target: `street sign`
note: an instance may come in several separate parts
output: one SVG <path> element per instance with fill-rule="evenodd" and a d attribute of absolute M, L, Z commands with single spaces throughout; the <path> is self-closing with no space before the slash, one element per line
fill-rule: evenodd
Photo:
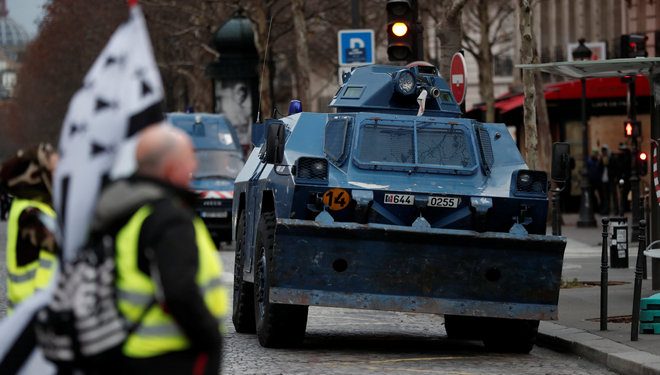
<path fill-rule="evenodd" d="M 361 65 L 372 64 L 375 62 L 374 39 L 374 31 L 370 29 L 355 29 L 353 30 L 340 30 L 338 33 L 338 55 L 339 65 Z"/>
<path fill-rule="evenodd" d="M 461 53 L 455 53 L 452 58 L 451 62 L 450 75 L 450 85 L 451 91 L 456 101 L 459 105 L 463 103 L 465 99 L 466 90 L 467 86 L 466 71 L 466 63 L 464 57 Z"/>

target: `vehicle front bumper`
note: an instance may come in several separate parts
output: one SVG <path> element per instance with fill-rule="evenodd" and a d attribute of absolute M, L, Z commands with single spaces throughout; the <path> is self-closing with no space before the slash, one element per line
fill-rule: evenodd
<path fill-rule="evenodd" d="M 566 239 L 558 236 L 531 235 L 410 227 L 376 224 L 335 223 L 327 224 L 304 220 L 278 219 L 275 234 L 276 243 L 270 267 L 270 301 L 274 303 L 327 306 L 353 308 L 505 318 L 551 320 L 557 319 L 557 307 Z"/>

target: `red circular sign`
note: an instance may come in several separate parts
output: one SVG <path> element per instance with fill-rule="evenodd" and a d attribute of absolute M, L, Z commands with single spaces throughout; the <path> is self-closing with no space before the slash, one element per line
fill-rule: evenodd
<path fill-rule="evenodd" d="M 451 91 L 456 101 L 459 105 L 463 103 L 465 99 L 467 85 L 466 74 L 466 63 L 464 57 L 461 53 L 455 53 L 453 56 L 451 61 L 450 76 L 448 80 L 450 85 Z"/>

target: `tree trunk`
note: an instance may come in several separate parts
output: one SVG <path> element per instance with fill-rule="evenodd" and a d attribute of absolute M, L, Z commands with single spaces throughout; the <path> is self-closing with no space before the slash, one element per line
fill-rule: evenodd
<path fill-rule="evenodd" d="M 479 75 L 479 92 L 482 99 L 486 104 L 486 122 L 495 122 L 494 100 L 493 65 L 493 56 L 491 48 L 490 39 L 489 7 L 488 0 L 479 0 L 478 7 L 480 38 L 479 48 L 480 58 L 478 61 Z"/>
<path fill-rule="evenodd" d="M 441 18 L 436 30 L 436 34 L 440 42 L 440 56 L 438 56 L 438 60 L 440 72 L 443 78 L 449 80 L 451 57 L 461 49 L 463 35 L 462 20 L 462 9 L 467 0 L 444 0 L 441 7 L 447 10 Z"/>
<path fill-rule="evenodd" d="M 297 72 L 296 83 L 298 98 L 307 108 L 310 108 L 312 103 L 309 101 L 310 69 L 307 38 L 307 30 L 303 7 L 303 0 L 292 0 L 291 4 L 296 44 L 296 60 Z"/>
<path fill-rule="evenodd" d="M 540 72 L 536 72 L 534 78 L 535 90 L 538 94 L 536 97 L 536 107 L 538 147 L 538 160 L 537 169 L 547 171 L 549 174 L 551 165 L 552 141 L 552 135 L 550 129 L 549 117 L 547 108 L 547 104 L 544 95 L 543 83 Z"/>
<path fill-rule="evenodd" d="M 255 27 L 255 45 L 260 58 L 259 70 L 263 69 L 263 74 L 259 71 L 260 79 L 260 106 L 259 110 L 260 114 L 258 121 L 262 121 L 266 118 L 270 117 L 273 110 L 272 92 L 272 73 L 270 64 L 263 62 L 271 59 L 272 46 L 268 43 L 269 25 L 270 19 L 269 17 L 270 9 L 266 4 L 262 4 L 251 7 L 247 13 Z"/>
<path fill-rule="evenodd" d="M 524 113 L 524 119 L 525 147 L 523 150 L 529 169 L 537 169 L 537 160 L 538 150 L 537 143 L 538 139 L 537 135 L 536 112 L 536 92 L 534 78 L 534 72 L 530 70 L 523 70 L 523 83 L 524 101 L 523 105 Z M 519 0 L 520 13 L 519 24 L 519 28 L 521 35 L 521 46 L 520 51 L 521 59 L 521 63 L 527 64 L 533 63 L 534 38 L 532 16 L 532 8 L 529 0 Z"/>

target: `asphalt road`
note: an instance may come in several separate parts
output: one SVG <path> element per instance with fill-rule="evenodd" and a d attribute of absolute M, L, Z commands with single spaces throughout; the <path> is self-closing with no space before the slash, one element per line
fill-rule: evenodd
<path fill-rule="evenodd" d="M 602 367 L 571 355 L 558 353 L 536 346 L 530 355 L 511 355 L 487 353 L 479 342 L 452 341 L 446 338 L 442 316 L 433 315 L 385 312 L 311 307 L 309 316 L 306 339 L 299 349 L 265 349 L 260 347 L 255 336 L 235 333 L 229 317 L 225 320 L 225 336 L 222 373 L 227 374 L 444 374 L 448 375 L 499 374 L 569 375 L 614 374 Z M 6 280 L 5 257 L 6 226 L 3 221 L 0 225 L 0 317 L 6 316 Z M 233 252 L 226 246 L 220 254 L 226 272 L 223 279 L 228 291 L 232 288 Z"/>

